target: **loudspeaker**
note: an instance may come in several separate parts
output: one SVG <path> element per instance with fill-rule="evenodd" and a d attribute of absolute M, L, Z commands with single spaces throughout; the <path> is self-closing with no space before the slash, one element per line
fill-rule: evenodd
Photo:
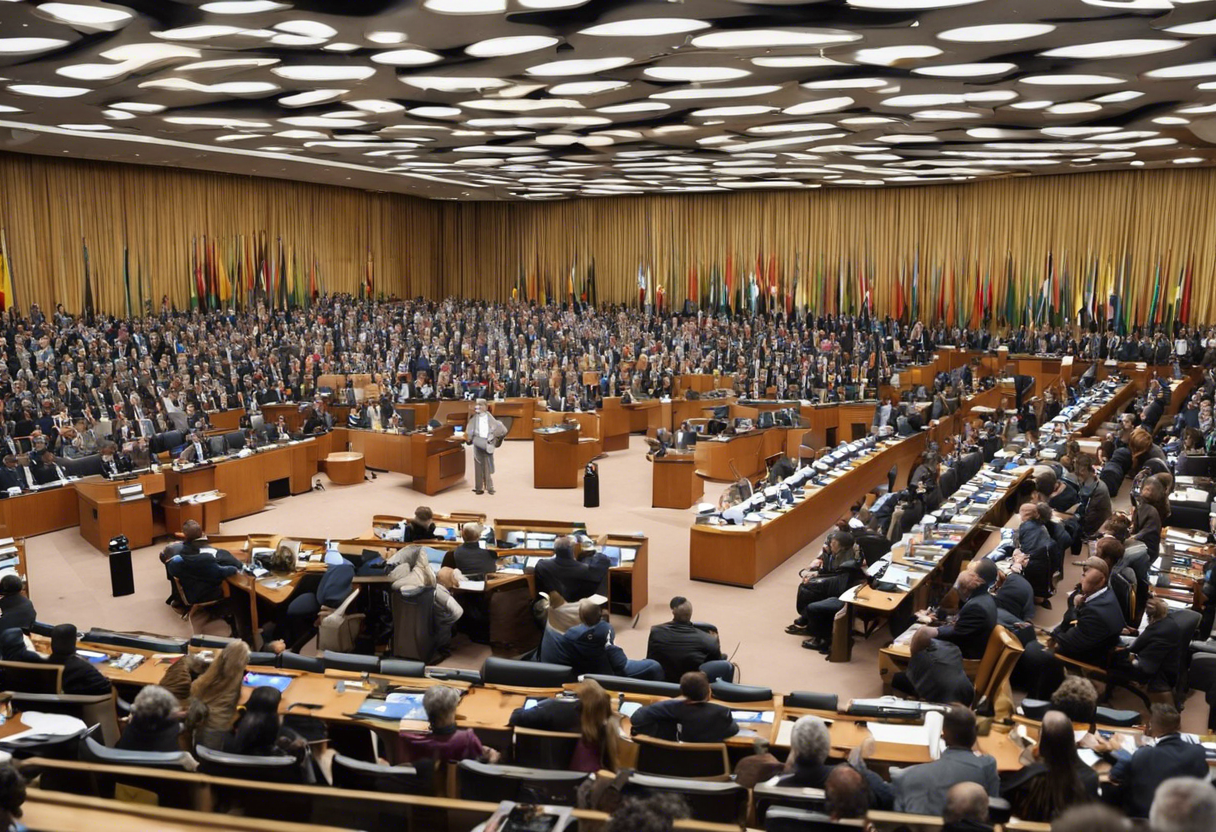
<path fill-rule="evenodd" d="M 135 590 L 132 563 L 132 557 L 128 542 L 124 536 L 111 541 L 108 557 L 112 590 L 112 596 L 119 597 L 134 594 Z"/>

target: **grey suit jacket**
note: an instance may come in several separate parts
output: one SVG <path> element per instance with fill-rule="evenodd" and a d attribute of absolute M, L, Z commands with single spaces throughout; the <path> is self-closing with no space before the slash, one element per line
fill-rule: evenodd
<path fill-rule="evenodd" d="M 999 796 L 999 781 L 995 759 L 987 754 L 977 756 L 970 750 L 947 748 L 938 760 L 904 769 L 892 782 L 896 792 L 896 811 L 940 817 L 945 806 L 947 790 L 958 782 L 975 782 L 984 787 L 991 797 Z"/>

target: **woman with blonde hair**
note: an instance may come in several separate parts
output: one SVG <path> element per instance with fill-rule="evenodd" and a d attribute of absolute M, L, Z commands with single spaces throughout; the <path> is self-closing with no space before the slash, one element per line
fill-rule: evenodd
<path fill-rule="evenodd" d="M 186 723 L 194 732 L 194 742 L 209 748 L 221 749 L 236 720 L 242 682 L 250 655 L 249 647 L 244 641 L 234 641 L 226 646 L 212 664 L 190 687 L 191 699 Z"/>
<path fill-rule="evenodd" d="M 568 764 L 569 770 L 593 772 L 603 769 L 615 771 L 617 767 L 616 740 L 616 716 L 613 712 L 610 695 L 594 680 L 587 679 L 574 686 L 576 698 L 564 697 L 543 700 L 530 709 L 518 708 L 512 714 L 509 721 L 510 726 L 545 731 L 580 734 L 580 739 Z"/>

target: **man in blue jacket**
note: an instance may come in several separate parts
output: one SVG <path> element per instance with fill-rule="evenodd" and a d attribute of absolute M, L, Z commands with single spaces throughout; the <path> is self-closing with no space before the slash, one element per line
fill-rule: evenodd
<path fill-rule="evenodd" d="M 540 661 L 570 666 L 576 675 L 589 674 L 605 674 L 657 681 L 664 680 L 664 673 L 659 663 L 651 659 L 629 660 L 622 649 L 613 643 L 614 632 L 610 624 L 603 619 L 600 606 L 590 599 L 584 598 L 579 605 L 579 618 L 581 623 L 556 636 L 553 631 L 547 631 L 540 647 Z"/>

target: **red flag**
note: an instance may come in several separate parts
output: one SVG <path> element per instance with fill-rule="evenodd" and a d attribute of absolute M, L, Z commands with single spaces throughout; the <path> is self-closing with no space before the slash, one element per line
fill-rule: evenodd
<path fill-rule="evenodd" d="M 905 264 L 901 263 L 900 270 L 900 274 L 896 284 L 894 307 L 894 316 L 897 321 L 902 320 L 904 312 L 904 306 L 905 302 L 903 286 L 905 277 Z"/>

